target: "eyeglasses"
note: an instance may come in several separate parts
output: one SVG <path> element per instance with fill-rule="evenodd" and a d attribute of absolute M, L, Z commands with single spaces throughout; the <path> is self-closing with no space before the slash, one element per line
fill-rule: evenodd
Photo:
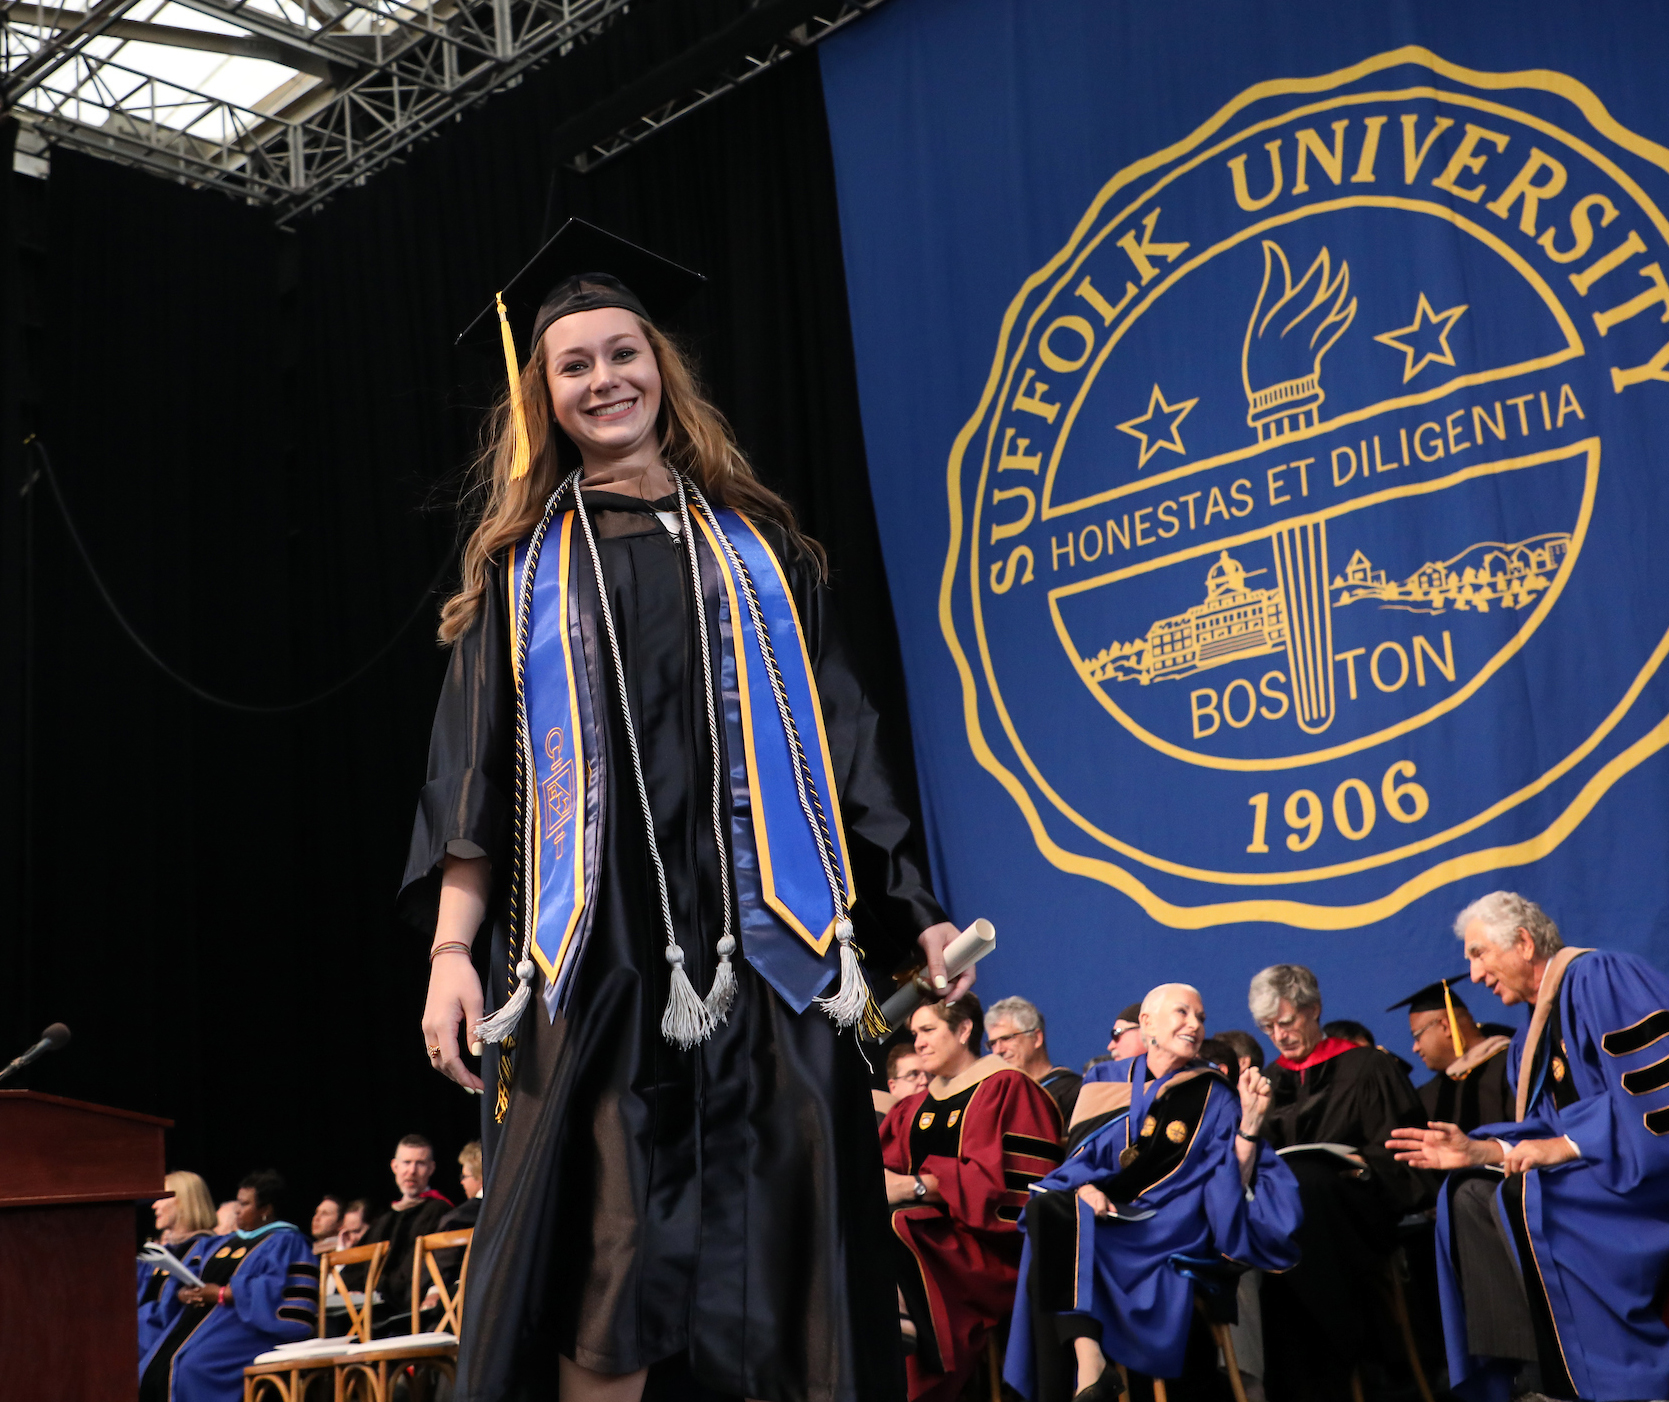
<path fill-rule="evenodd" d="M 1116 1023 L 1111 1030 L 1111 1037 L 1115 1040 L 1130 1032 L 1138 1030 L 1140 1024 L 1134 1023 Z"/>
<path fill-rule="evenodd" d="M 1038 1029 L 1033 1029 L 1028 1031 L 1021 1031 L 988 1038 L 988 1043 L 994 1052 L 1004 1045 L 1018 1038 L 1038 1035 Z"/>
<path fill-rule="evenodd" d="M 891 1083 L 911 1085 L 918 1087 L 926 1085 L 931 1078 L 927 1070 L 919 1069 L 918 1070 L 906 1072 L 890 1078 Z"/>
<path fill-rule="evenodd" d="M 1435 1018 L 1410 1031 L 1414 1043 L 1418 1044 L 1425 1035 L 1434 1028 L 1448 1028 L 1448 1017 L 1444 1015 Z"/>

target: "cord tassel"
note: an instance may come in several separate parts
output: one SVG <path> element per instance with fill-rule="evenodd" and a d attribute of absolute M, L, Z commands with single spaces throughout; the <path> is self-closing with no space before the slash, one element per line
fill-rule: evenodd
<path fill-rule="evenodd" d="M 475 1039 L 482 1043 L 502 1043 L 514 1032 L 530 999 L 532 982 L 536 969 L 532 960 L 524 959 L 517 966 L 518 985 L 505 1004 L 491 1015 L 479 1021 L 475 1027 Z"/>
<path fill-rule="evenodd" d="M 850 918 L 842 916 L 836 920 L 836 936 L 839 943 L 841 978 L 837 992 L 830 997 L 817 1000 L 818 1004 L 838 1026 L 848 1029 L 866 1021 L 866 1014 L 872 1001 L 867 983 L 861 969 Z"/>
<path fill-rule="evenodd" d="M 502 294 L 495 294 L 508 380 L 513 434 L 513 451 L 510 477 L 513 482 L 529 474 L 531 459 L 530 439 L 520 385 L 520 374 L 514 340 Z"/>
<path fill-rule="evenodd" d="M 734 1003 L 737 987 L 737 982 L 731 959 L 736 947 L 734 936 L 726 934 L 719 941 L 717 947 L 719 961 L 705 1005 L 711 1028 L 724 1023 Z"/>
<path fill-rule="evenodd" d="M 684 952 L 676 943 L 666 947 L 665 955 L 672 968 L 668 1001 L 661 1025 L 662 1036 L 682 1050 L 689 1050 L 712 1034 L 713 1024 L 705 1004 L 697 995 L 684 967 Z"/>

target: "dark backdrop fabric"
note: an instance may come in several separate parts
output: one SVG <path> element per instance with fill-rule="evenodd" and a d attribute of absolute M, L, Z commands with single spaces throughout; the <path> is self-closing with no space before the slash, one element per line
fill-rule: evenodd
<path fill-rule="evenodd" d="M 712 281 L 680 324 L 763 477 L 785 493 L 829 551 L 857 665 L 892 727 L 893 758 L 909 772 L 904 697 L 862 451 L 826 125 L 815 59 L 787 63 L 591 176 L 555 175 L 545 136 L 564 115 L 738 6 L 659 8 L 536 75 L 287 234 L 259 210 L 63 152 L 45 185 L 16 177 L 0 214 L 6 239 L 0 601 L 6 883 L 0 1044 L 21 1047 L 54 1018 L 75 1030 L 72 1046 L 28 1074 L 35 1088 L 173 1117 L 168 1165 L 204 1172 L 219 1199 L 252 1167 L 277 1166 L 296 1189 L 288 1214 L 303 1221 L 321 1190 L 387 1195 L 394 1140 L 416 1130 L 437 1142 L 440 1188 L 457 1196 L 456 1150 L 477 1131 L 477 1104 L 428 1071 L 420 1031 L 427 936 L 397 924 L 392 910 L 442 668 L 431 605 L 366 677 L 319 706 L 280 716 L 245 715 L 195 700 L 144 660 L 97 597 L 42 482 L 20 497 L 30 461 L 17 444 L 32 429 L 49 444 L 72 513 L 122 610 L 163 657 L 202 686 L 243 702 L 277 703 L 308 695 L 350 671 L 395 631 L 456 546 L 460 475 L 503 366 L 459 358 L 452 336 L 564 216 L 582 214 L 706 272 Z M 33 568 L 21 547 L 33 512 Z"/>

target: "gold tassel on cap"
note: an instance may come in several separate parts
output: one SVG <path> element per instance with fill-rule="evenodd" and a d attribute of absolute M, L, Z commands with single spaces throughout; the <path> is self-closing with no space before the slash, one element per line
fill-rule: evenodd
<path fill-rule="evenodd" d="M 512 332 L 501 294 L 495 295 L 508 378 L 514 438 L 513 455 L 510 477 L 513 482 L 527 476 L 531 463 L 530 442 L 520 384 L 520 373 Z"/>
<path fill-rule="evenodd" d="M 1442 985 L 1449 1028 L 1454 1050 L 1457 1058 L 1465 1054 L 1465 1046 L 1460 1030 L 1449 985 L 1446 980 Z"/>

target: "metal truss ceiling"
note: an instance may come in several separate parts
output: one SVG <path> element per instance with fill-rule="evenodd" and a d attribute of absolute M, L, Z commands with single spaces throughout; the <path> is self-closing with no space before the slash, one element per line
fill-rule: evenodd
<path fill-rule="evenodd" d="M 286 224 L 348 185 L 356 184 L 473 104 L 518 80 L 523 71 L 594 37 L 629 8 L 629 0 L 98 0 L 79 8 L 0 1 L 0 60 L 4 105 L 23 124 L 20 151 L 60 145 L 269 207 Z M 877 6 L 882 0 L 826 0 L 821 13 L 762 0 L 756 12 L 796 9 L 791 30 L 764 36 L 757 22 L 744 45 L 713 56 L 709 71 L 683 78 L 673 90 L 637 83 L 622 91 L 600 131 L 594 119 L 571 150 L 574 169 L 592 168 Z"/>
<path fill-rule="evenodd" d="M 529 66 L 596 35 L 629 0 L 175 0 L 152 11 L 182 9 L 212 23 L 208 28 L 161 25 L 127 18 L 140 0 L 101 0 L 82 11 L 15 2 L 2 10 L 4 105 L 44 142 L 82 150 L 267 205 L 285 222 L 366 176 L 472 104 L 515 80 Z M 134 46 L 150 43 L 195 49 L 273 63 L 277 85 L 263 95 L 233 99 L 204 90 L 184 79 L 159 77 Z"/>

